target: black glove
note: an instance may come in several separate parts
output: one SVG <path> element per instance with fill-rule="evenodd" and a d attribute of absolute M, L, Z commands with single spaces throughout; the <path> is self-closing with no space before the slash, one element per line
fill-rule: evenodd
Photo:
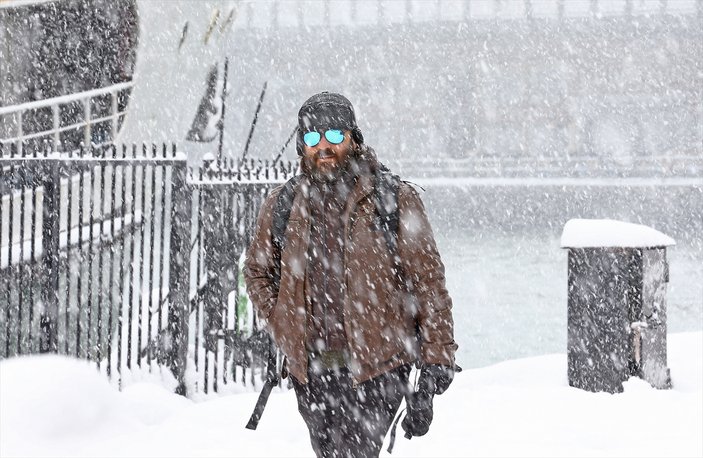
<path fill-rule="evenodd" d="M 418 381 L 418 390 L 407 397 L 407 413 L 401 424 L 402 428 L 406 431 L 405 437 L 410 438 L 414 436 L 422 436 L 428 432 L 431 423 L 433 419 L 433 395 L 444 393 L 452 382 L 455 372 L 461 372 L 460 366 L 450 367 L 437 364 L 429 364 L 422 367 Z"/>
<path fill-rule="evenodd" d="M 420 383 L 424 378 L 430 392 L 439 395 L 445 392 L 453 381 L 455 372 L 455 368 L 443 365 L 435 364 L 429 364 L 422 367 L 420 375 Z"/>
<path fill-rule="evenodd" d="M 414 436 L 424 436 L 428 431 L 433 418 L 433 398 L 434 394 L 429 388 L 428 383 L 428 379 L 421 376 L 418 382 L 418 391 L 411 394 L 406 398 L 407 406 L 407 413 L 401 424 L 402 427 L 406 433 L 405 437 L 409 439 Z"/>

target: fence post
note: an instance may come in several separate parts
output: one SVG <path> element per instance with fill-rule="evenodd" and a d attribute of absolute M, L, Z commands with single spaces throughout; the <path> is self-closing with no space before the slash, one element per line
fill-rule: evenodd
<path fill-rule="evenodd" d="M 226 303 L 222 278 L 224 265 L 223 261 L 227 251 L 226 229 L 223 223 L 224 215 L 224 195 L 220 186 L 210 186 L 203 189 L 203 215 L 204 223 L 202 227 L 206 273 L 209 285 L 203 298 L 205 315 L 203 323 L 203 329 L 206 350 L 217 354 L 217 343 L 220 332 L 223 328 L 223 308 Z"/>
<path fill-rule="evenodd" d="M 59 300 L 58 296 L 59 286 L 59 202 L 60 185 L 59 162 L 55 160 L 49 160 L 45 168 L 43 206 L 42 235 L 42 269 L 44 273 L 41 296 L 43 305 L 41 309 L 40 324 L 40 353 L 58 352 L 58 316 Z"/>
<path fill-rule="evenodd" d="M 167 352 L 169 364 L 174 375 L 179 384 L 176 390 L 177 394 L 186 395 L 185 374 L 187 356 L 188 334 L 188 321 L 190 278 L 190 247 L 191 237 L 192 195 L 191 188 L 187 181 L 187 163 L 184 161 L 173 166 L 172 175 L 171 229 L 170 246 L 169 291 L 170 301 L 168 321 L 168 330 L 170 341 L 170 346 Z"/>

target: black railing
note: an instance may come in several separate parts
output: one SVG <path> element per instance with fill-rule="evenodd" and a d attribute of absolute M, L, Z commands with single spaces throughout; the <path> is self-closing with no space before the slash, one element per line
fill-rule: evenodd
<path fill-rule="evenodd" d="M 252 382 L 264 375 L 268 338 L 260 331 L 242 288 L 239 264 L 263 198 L 273 186 L 296 172 L 291 163 L 258 162 L 209 164 L 197 169 L 190 168 L 184 155 L 166 145 L 125 145 L 95 151 L 18 157 L 13 150 L 0 152 L 0 326 L 0 358 L 47 351 L 93 360 L 106 374 L 120 382 L 140 372 L 169 368 L 179 383 L 178 391 L 218 391 L 222 384 Z"/>

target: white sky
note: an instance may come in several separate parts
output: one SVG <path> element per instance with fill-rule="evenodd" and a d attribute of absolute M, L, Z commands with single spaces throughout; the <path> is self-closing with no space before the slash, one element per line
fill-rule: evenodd
<path fill-rule="evenodd" d="M 393 456 L 399 457 L 420 456 L 638 456 L 701 456 L 703 452 L 703 332 L 669 334 L 669 363 L 674 388 L 666 391 L 655 390 L 639 378 L 628 381 L 623 394 L 590 393 L 567 386 L 566 355 L 558 354 L 508 361 L 485 368 L 466 370 L 459 374 L 447 393 L 435 398 L 435 418 L 428 435 L 407 441 L 400 426 Z M 0 361 L 0 456 L 20 456 L 174 456 L 313 456 L 305 426 L 298 413 L 293 391 L 273 391 L 257 432 L 244 428 L 259 393 L 251 392 L 212 397 L 197 402 L 175 395 L 157 383 L 141 382 L 129 385 L 120 392 L 95 371 L 93 364 L 58 356 L 32 356 Z M 381 456 L 387 456 L 388 436 Z"/>

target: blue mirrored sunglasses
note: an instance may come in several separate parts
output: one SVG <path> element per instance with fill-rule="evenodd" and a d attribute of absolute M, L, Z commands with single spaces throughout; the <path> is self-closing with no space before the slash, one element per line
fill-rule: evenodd
<path fill-rule="evenodd" d="M 341 144 L 344 140 L 344 134 L 342 130 L 336 129 L 332 129 L 325 131 L 324 135 L 327 141 L 332 144 Z M 312 147 L 316 146 L 321 140 L 321 134 L 316 131 L 311 131 L 304 134 L 303 139 L 307 146 Z"/>

